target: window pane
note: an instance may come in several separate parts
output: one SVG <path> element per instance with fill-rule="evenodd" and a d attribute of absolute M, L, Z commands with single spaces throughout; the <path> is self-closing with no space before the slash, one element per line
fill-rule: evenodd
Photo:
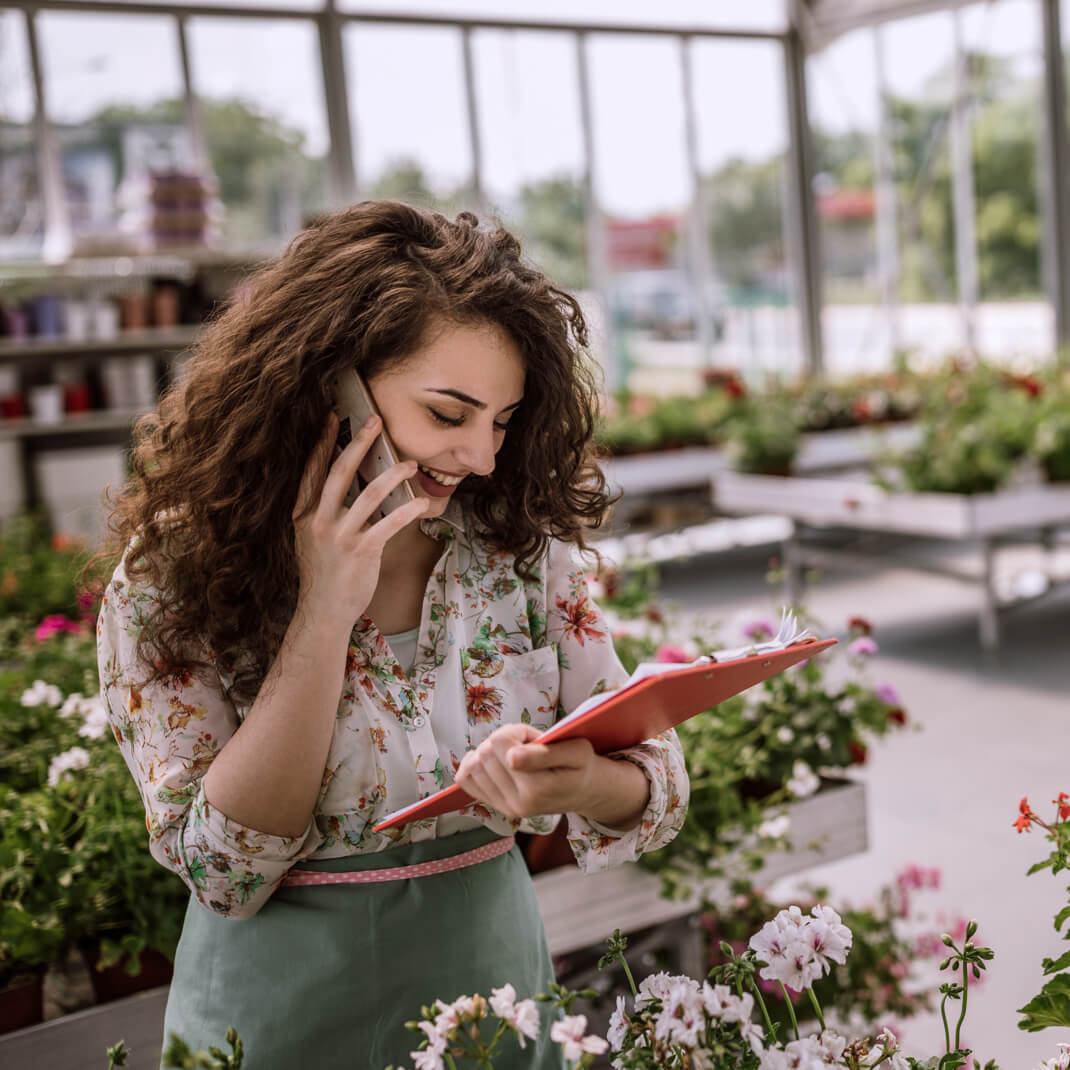
<path fill-rule="evenodd" d="M 0 10 L 0 259 L 37 256 L 43 236 L 43 215 L 37 176 L 36 145 L 32 126 L 34 106 L 24 14 L 20 11 Z"/>
<path fill-rule="evenodd" d="M 341 0 L 340 9 L 365 14 L 415 14 L 467 18 L 485 18 L 579 23 L 624 24 L 657 27 L 676 27 L 742 29 L 774 32 L 786 28 L 786 5 L 784 0 L 749 0 L 744 4 L 736 0 L 663 0 L 655 6 L 647 0 L 616 0 L 612 4 L 602 0 L 512 0 L 508 5 L 499 0 L 351 0 Z"/>
<path fill-rule="evenodd" d="M 193 83 L 198 97 L 207 150 L 218 182 L 224 211 L 224 240 L 230 248 L 272 250 L 290 240 L 310 217 L 323 211 L 327 204 L 326 159 L 328 140 L 318 38 L 312 21 L 212 18 L 191 19 L 188 28 Z"/>
<path fill-rule="evenodd" d="M 452 29 L 375 26 L 350 24 L 343 33 L 359 184 L 363 193 L 439 205 L 447 210 L 472 203 L 469 185 L 472 170 L 460 32 Z"/>
<path fill-rule="evenodd" d="M 1029 0 L 1002 0 L 998 3 L 977 4 L 962 10 L 963 44 L 970 58 L 971 131 L 980 304 L 976 316 L 977 346 L 982 353 L 995 357 L 1024 353 L 1050 357 L 1054 348 L 1053 317 L 1043 291 L 1041 264 L 1042 231 L 1038 200 L 1038 156 L 1043 118 L 1041 94 L 1043 66 L 1039 6 Z"/>
<path fill-rule="evenodd" d="M 843 375 L 889 367 L 894 346 L 884 300 L 878 252 L 876 155 L 879 118 L 879 103 L 874 32 L 868 28 L 849 33 L 807 61 L 808 99 L 815 158 L 815 198 L 821 250 L 823 295 L 822 322 L 825 364 L 830 373 Z"/>
<path fill-rule="evenodd" d="M 784 198 L 787 142 L 783 50 L 777 43 L 696 40 L 691 50 L 699 164 L 714 275 L 711 302 L 717 339 L 715 362 L 751 374 L 798 371 L 802 362 L 785 236 Z"/>
<path fill-rule="evenodd" d="M 587 284 L 584 171 L 575 38 L 570 34 L 535 33 L 510 31 L 477 31 L 473 40 L 484 184 L 488 200 L 523 241 L 526 253 L 557 281 L 569 289 L 583 289 Z M 545 79 L 545 71 L 555 71 L 555 78 Z"/>
<path fill-rule="evenodd" d="M 887 73 L 893 158 L 896 180 L 900 270 L 897 290 L 902 303 L 900 345 L 935 356 L 961 349 L 965 342 L 964 325 L 959 311 L 952 193 L 950 129 L 953 65 L 955 61 L 952 14 L 944 12 L 893 22 L 881 29 Z"/>
<path fill-rule="evenodd" d="M 145 214 L 147 195 L 141 195 L 148 172 L 188 168 L 192 152 L 183 118 L 181 76 L 174 19 L 166 16 L 42 12 L 37 18 L 47 108 L 60 158 L 65 192 L 77 252 L 111 248 L 123 233 L 147 240 L 154 222 Z"/>

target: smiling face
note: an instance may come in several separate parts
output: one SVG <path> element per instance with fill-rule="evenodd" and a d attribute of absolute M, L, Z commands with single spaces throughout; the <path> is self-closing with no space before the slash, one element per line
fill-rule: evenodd
<path fill-rule="evenodd" d="M 367 381 L 400 460 L 416 460 L 421 468 L 410 482 L 416 493 L 432 501 L 424 516 L 440 516 L 458 485 L 469 475 L 488 476 L 494 470 L 495 456 L 504 441 L 510 416 L 523 398 L 525 367 L 519 349 L 502 329 L 493 324 L 449 325 L 429 335 L 429 340 L 396 369 L 387 369 Z"/>

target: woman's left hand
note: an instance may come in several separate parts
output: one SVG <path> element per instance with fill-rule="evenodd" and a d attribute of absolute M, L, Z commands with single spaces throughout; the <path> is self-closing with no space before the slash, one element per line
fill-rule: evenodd
<path fill-rule="evenodd" d="M 593 803 L 599 765 L 609 760 L 597 755 L 587 739 L 576 739 L 544 744 L 536 743 L 540 733 L 529 725 L 507 724 L 498 729 L 462 758 L 455 775 L 455 782 L 471 796 L 510 818 L 571 812 L 586 813 Z"/>

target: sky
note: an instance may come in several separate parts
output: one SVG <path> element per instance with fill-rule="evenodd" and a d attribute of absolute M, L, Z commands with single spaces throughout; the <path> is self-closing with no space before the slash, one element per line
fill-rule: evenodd
<path fill-rule="evenodd" d="M 368 182 L 399 156 L 413 156 L 424 164 L 434 185 L 445 189 L 466 179 L 471 167 L 460 35 L 447 28 L 350 24 L 344 30 L 344 47 L 358 176 Z M 688 199 L 691 183 L 684 136 L 683 84 L 678 39 L 603 34 L 591 36 L 587 53 L 592 90 L 596 182 L 604 208 L 626 217 L 676 210 Z M 583 162 L 575 43 L 568 34 L 484 30 L 474 34 L 475 78 L 486 187 L 506 196 L 524 181 L 562 172 L 579 173 Z M 78 123 L 107 103 L 144 104 L 182 92 L 177 39 L 168 16 L 43 12 L 38 22 L 49 112 L 57 120 Z M 327 134 L 317 37 L 311 22 L 210 18 L 189 19 L 192 78 L 199 92 L 214 96 L 239 95 L 304 132 L 310 153 L 326 151 Z M 776 42 L 698 39 L 691 52 L 700 170 L 712 170 L 734 155 L 759 160 L 784 149 L 787 141 L 782 54 Z M 657 16 L 664 26 L 705 25 L 775 29 L 782 10 L 781 0 L 661 0 L 657 6 L 641 0 L 423 0 L 418 7 L 424 13 L 639 21 Z M 809 62 L 810 107 L 814 124 L 830 130 L 872 130 L 877 116 L 875 32 L 866 28 L 839 40 Z M 941 12 L 887 24 L 879 33 L 890 89 L 913 96 L 952 59 L 954 16 Z M 992 0 L 964 8 L 961 31 L 967 46 L 1014 58 L 1023 74 L 1039 71 L 1040 27 L 1036 0 Z M 0 110 L 24 122 L 32 111 L 22 14 L 9 10 L 0 15 Z M 398 10 L 397 0 L 344 0 L 349 10 Z"/>

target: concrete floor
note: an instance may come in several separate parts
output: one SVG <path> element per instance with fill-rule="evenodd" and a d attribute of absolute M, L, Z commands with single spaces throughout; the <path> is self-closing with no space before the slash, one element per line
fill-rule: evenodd
<path fill-rule="evenodd" d="M 1027 867 L 1047 854 L 1040 834 L 1019 835 L 1012 827 L 1020 797 L 1026 794 L 1042 816 L 1054 811 L 1049 802 L 1061 790 L 1070 791 L 1070 655 L 1070 597 L 1060 594 L 1009 616 L 1001 650 L 988 656 L 978 647 L 976 621 L 976 588 L 904 569 L 875 567 L 870 573 L 827 573 L 812 587 L 808 607 L 826 626 L 823 634 L 843 636 L 849 615 L 862 614 L 873 622 L 880 653 L 872 662 L 871 682 L 894 684 L 919 731 L 899 733 L 871 747 L 868 765 L 856 769 L 869 788 L 870 847 L 867 853 L 811 871 L 805 879 L 830 885 L 834 898 L 861 904 L 908 863 L 939 867 L 944 872 L 941 892 L 927 894 L 931 908 L 978 919 L 978 938 L 997 952 L 982 990 L 971 996 L 964 1039 L 983 1061 L 995 1058 L 1003 1070 L 1026 1070 L 1056 1053 L 1056 1041 L 1070 1041 L 1070 1031 L 1020 1032 L 1015 1011 L 1042 987 L 1041 959 L 1066 950 L 1051 926 L 1054 915 L 1066 901 L 1065 880 L 1043 873 L 1026 878 Z M 765 547 L 662 566 L 662 595 L 681 609 L 735 622 L 779 607 L 781 594 L 765 582 L 766 564 L 776 547 Z M 920 1056 L 944 1051 L 938 1015 L 912 1020 L 903 1031 L 907 1052 Z M 776 896 L 789 896 L 792 884 L 774 887 Z"/>

